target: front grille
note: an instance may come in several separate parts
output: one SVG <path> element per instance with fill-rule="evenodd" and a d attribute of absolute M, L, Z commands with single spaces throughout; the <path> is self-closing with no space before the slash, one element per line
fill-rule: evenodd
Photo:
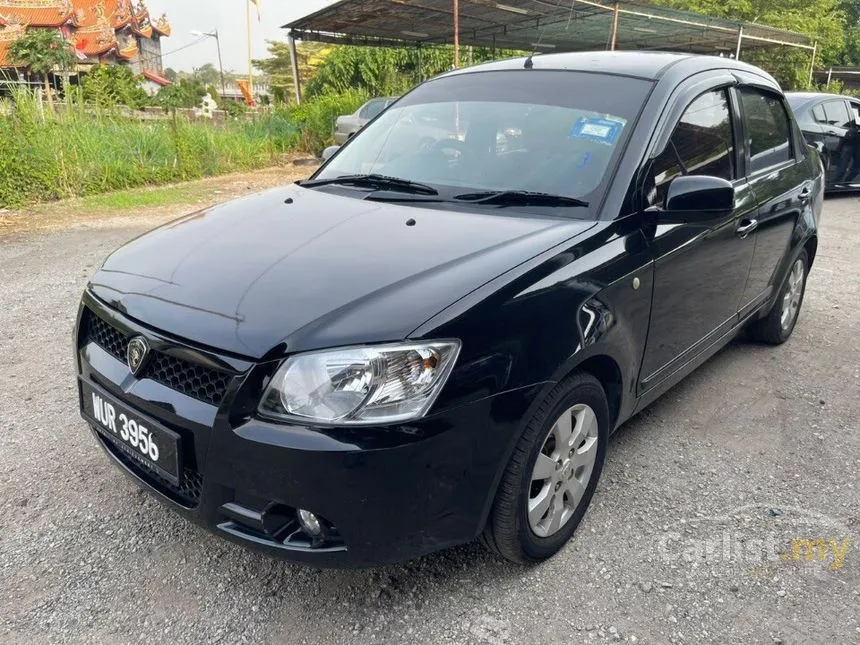
<path fill-rule="evenodd" d="M 153 350 L 151 359 L 138 378 L 148 378 L 164 385 L 178 392 L 215 406 L 220 405 L 224 398 L 231 379 L 229 374 L 178 358 Z M 127 362 L 128 337 L 92 312 L 87 309 L 84 324 L 86 328 L 86 339 L 95 343 L 123 363 Z"/>
<path fill-rule="evenodd" d="M 110 454 L 140 479 L 174 501 L 188 508 L 194 508 L 199 504 L 203 483 L 202 475 L 195 470 L 186 466 L 180 478 L 180 485 L 177 486 L 150 468 L 140 456 L 128 447 L 109 436 L 100 432 L 95 427 L 97 436 Z"/>
<path fill-rule="evenodd" d="M 97 344 L 119 360 L 126 362 L 127 358 L 127 351 L 129 339 L 119 331 L 97 316 L 88 311 L 87 314 L 88 339 Z"/>
<path fill-rule="evenodd" d="M 147 367 L 145 372 L 148 377 L 175 390 L 202 401 L 215 405 L 219 405 L 229 384 L 230 378 L 228 374 L 196 365 L 162 353 L 156 353 Z"/>

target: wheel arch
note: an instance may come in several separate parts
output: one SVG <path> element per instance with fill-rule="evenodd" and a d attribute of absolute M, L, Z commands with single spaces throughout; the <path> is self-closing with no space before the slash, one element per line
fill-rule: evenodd
<path fill-rule="evenodd" d="M 567 376 L 579 371 L 590 374 L 598 380 L 606 395 L 610 414 L 610 431 L 614 430 L 617 424 L 621 408 L 622 396 L 624 386 L 622 373 L 617 361 L 607 354 L 595 354 L 578 363 L 568 372 Z"/>
<path fill-rule="evenodd" d="M 818 239 L 816 235 L 813 235 L 805 242 L 803 247 L 806 251 L 807 255 L 807 272 L 811 269 L 817 252 L 818 244 Z"/>

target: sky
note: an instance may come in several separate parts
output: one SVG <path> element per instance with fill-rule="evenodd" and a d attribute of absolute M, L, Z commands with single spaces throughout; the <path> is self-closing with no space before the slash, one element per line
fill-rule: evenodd
<path fill-rule="evenodd" d="M 194 44 L 198 39 L 190 34 L 194 30 L 208 32 L 217 29 L 220 36 L 225 70 L 247 73 L 246 0 L 147 0 L 151 16 L 157 17 L 166 12 L 172 27 L 172 36 L 162 41 L 165 67 L 170 67 L 178 71 L 189 71 L 206 63 L 213 63 L 217 68 L 217 51 L 214 39 L 205 39 Z M 259 0 L 261 21 L 257 22 L 256 14 L 253 15 L 253 28 L 252 49 L 254 58 L 263 58 L 267 56 L 266 40 L 285 39 L 285 31 L 279 27 L 286 23 L 332 4 L 334 0 Z"/>

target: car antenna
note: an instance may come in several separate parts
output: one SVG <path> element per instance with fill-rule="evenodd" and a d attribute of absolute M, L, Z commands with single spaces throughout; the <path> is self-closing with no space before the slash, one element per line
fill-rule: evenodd
<path fill-rule="evenodd" d="M 545 27 L 540 30 L 539 37 L 537 43 L 532 43 L 535 48 L 532 54 L 530 54 L 524 63 L 524 69 L 533 69 L 533 57 L 541 52 L 538 51 L 541 45 L 543 36 L 545 32 L 546 28 Z"/>

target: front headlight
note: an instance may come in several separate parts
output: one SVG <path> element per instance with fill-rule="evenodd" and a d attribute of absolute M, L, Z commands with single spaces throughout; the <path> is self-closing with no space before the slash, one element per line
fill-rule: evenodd
<path fill-rule="evenodd" d="M 281 366 L 264 393 L 260 407 L 263 414 L 288 420 L 340 425 L 385 424 L 418 418 L 424 415 L 433 404 L 449 375 L 460 350 L 460 341 L 448 340 L 335 349 L 296 355 L 290 358 Z"/>

